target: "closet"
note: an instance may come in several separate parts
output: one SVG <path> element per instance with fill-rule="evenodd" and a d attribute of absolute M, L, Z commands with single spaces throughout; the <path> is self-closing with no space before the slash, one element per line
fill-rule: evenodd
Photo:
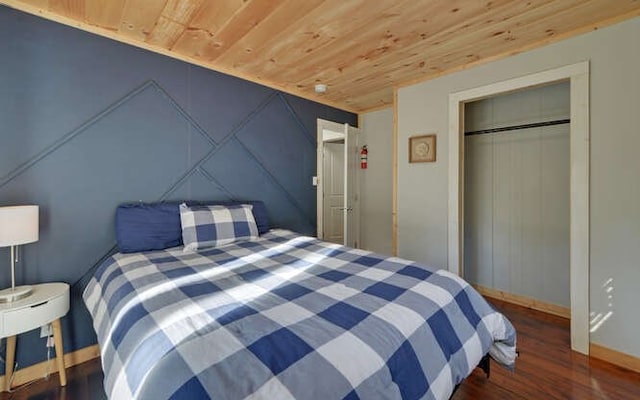
<path fill-rule="evenodd" d="M 464 262 L 465 278 L 479 287 L 565 308 L 569 314 L 570 300 L 569 268 L 570 264 L 570 129 L 570 84 L 566 81 L 471 102 L 465 105 L 464 214 Z"/>

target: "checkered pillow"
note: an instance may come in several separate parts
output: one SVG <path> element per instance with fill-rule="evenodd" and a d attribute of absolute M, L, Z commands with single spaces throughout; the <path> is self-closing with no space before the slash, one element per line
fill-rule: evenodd
<path fill-rule="evenodd" d="M 257 226 L 252 211 L 253 206 L 245 204 L 226 206 L 217 205 L 211 206 L 188 206 L 183 203 L 180 207 L 180 215 L 182 230 L 182 236 L 185 250 L 196 250 L 211 247 L 215 247 L 231 243 L 240 240 L 255 240 L 259 237 Z"/>

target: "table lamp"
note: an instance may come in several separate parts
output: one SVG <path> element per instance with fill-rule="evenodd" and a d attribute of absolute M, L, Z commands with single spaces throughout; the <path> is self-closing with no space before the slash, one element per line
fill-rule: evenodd
<path fill-rule="evenodd" d="M 16 301 L 29 296 L 32 290 L 31 286 L 15 286 L 15 262 L 17 261 L 16 246 L 38 241 L 39 237 L 39 207 L 35 205 L 25 205 L 23 206 L 10 206 L 0 207 L 0 247 L 11 247 L 11 288 L 5 289 L 0 291 L 0 303 Z"/>

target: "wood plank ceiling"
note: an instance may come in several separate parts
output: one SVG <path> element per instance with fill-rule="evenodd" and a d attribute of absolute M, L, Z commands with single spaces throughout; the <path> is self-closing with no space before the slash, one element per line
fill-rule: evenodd
<path fill-rule="evenodd" d="M 0 0 L 2 4 L 222 72 L 264 84 L 291 93 L 349 110 L 359 112 L 390 106 L 393 101 L 393 88 L 510 55 L 640 15 L 640 0 L 296 0 Z M 320 95 L 314 92 L 315 83 L 327 84 L 327 92 Z"/>

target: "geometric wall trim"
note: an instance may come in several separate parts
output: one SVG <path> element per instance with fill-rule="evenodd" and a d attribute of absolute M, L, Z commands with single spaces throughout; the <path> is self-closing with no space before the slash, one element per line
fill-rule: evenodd
<path fill-rule="evenodd" d="M 126 45 L 0 6 L 0 113 L 0 205 L 36 204 L 40 206 L 40 241 L 21 247 L 21 262 L 15 278 L 20 285 L 59 280 L 72 284 L 71 312 L 62 320 L 65 351 L 71 351 L 97 343 L 91 322 L 80 296 L 93 268 L 116 249 L 114 219 L 117 205 L 125 202 L 175 200 L 262 200 L 266 204 L 270 225 L 313 235 L 316 225 L 316 192 L 311 183 L 316 167 L 316 118 L 357 125 L 356 115 Z M 35 331 L 18 336 L 17 359 L 21 368 L 46 359 L 46 344 Z M 0 249 L 0 288 L 9 286 L 7 249 Z"/>
<path fill-rule="evenodd" d="M 212 138 L 208 134 L 171 96 L 166 90 L 153 80 L 149 80 L 121 98 L 85 122 L 50 145 L 31 159 L 23 163 L 5 176 L 0 178 L 0 189 L 12 180 L 67 143 L 118 108 L 125 105 L 130 100 L 148 89 L 154 89 L 168 100 L 175 109 L 176 113 L 181 117 L 196 131 L 211 144 L 208 151 L 198 162 L 185 172 L 182 177 L 163 193 L 164 194 L 154 201 L 164 201 L 195 173 L 203 174 L 213 184 L 220 188 L 231 200 L 237 200 L 235 196 L 220 184 L 213 175 L 201 167 L 217 152 L 221 150 L 229 140 L 238 139 L 236 135 L 250 120 L 259 115 L 261 111 L 273 101 L 281 101 L 287 111 L 306 135 L 308 145 L 311 146 L 311 150 L 315 150 L 315 138 L 307 131 L 297 115 L 293 110 L 282 93 L 275 91 L 253 110 L 218 143 Z M 289 200 L 302 214 L 306 212 L 296 198 L 292 196 L 287 190 L 267 168 L 260 164 L 264 169 L 265 174 L 271 179 L 273 184 L 278 186 L 286 195 Z M 242 146 L 250 157 L 259 162 L 259 158 L 246 145 Z M 314 225 L 313 217 L 315 213 L 307 216 L 309 224 Z"/>

